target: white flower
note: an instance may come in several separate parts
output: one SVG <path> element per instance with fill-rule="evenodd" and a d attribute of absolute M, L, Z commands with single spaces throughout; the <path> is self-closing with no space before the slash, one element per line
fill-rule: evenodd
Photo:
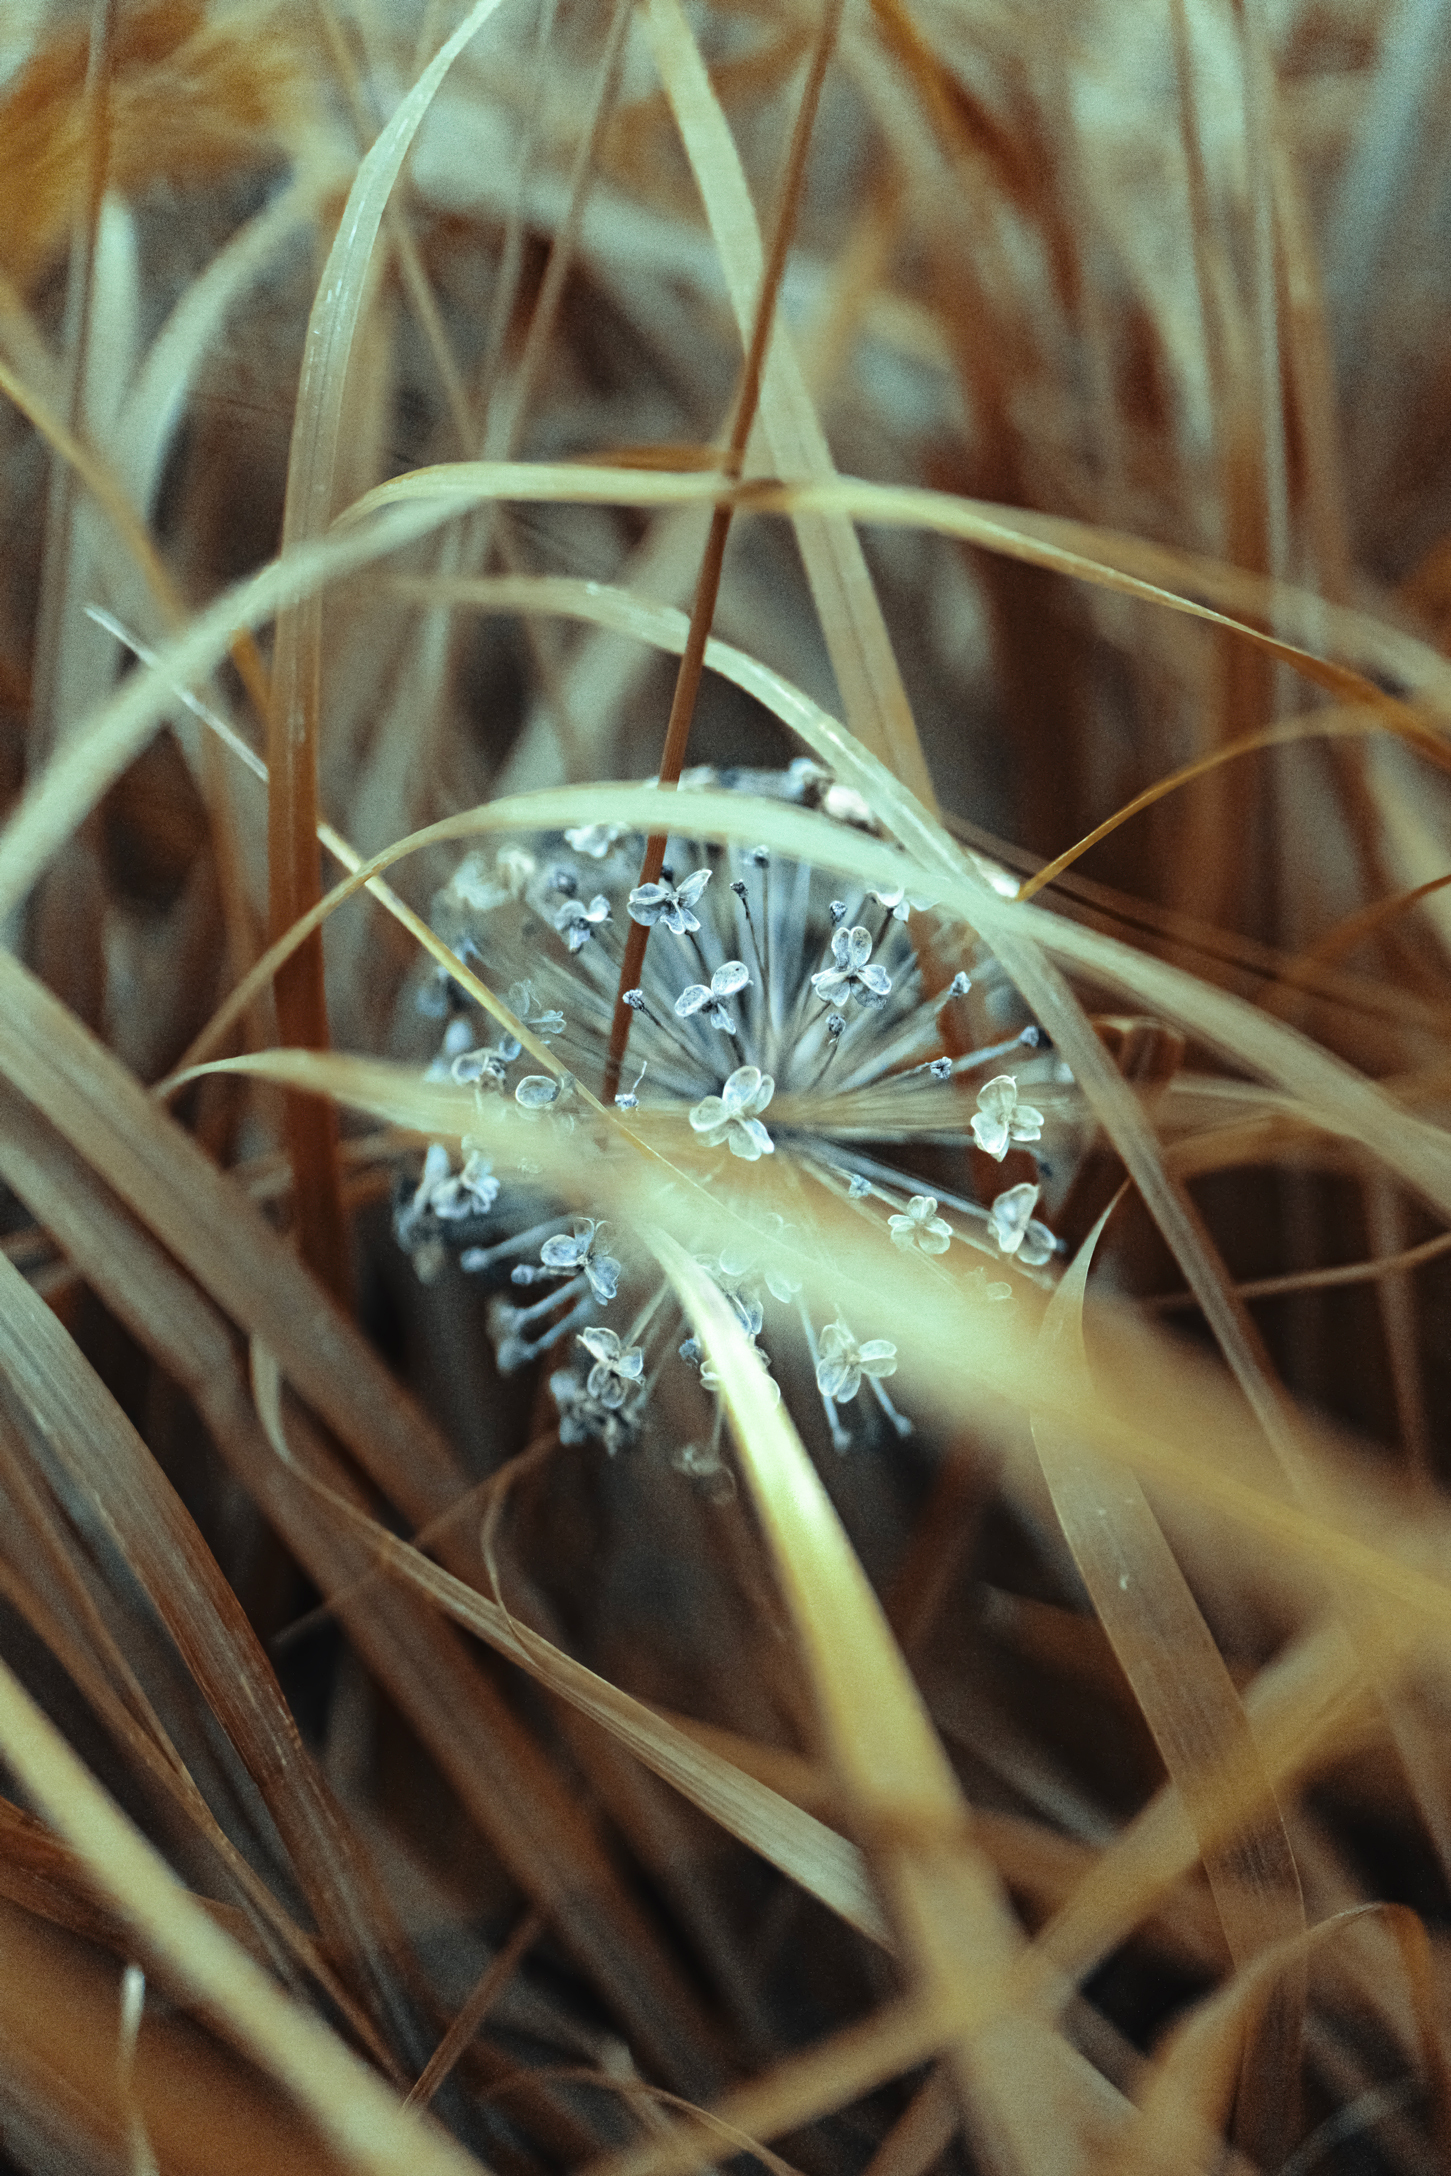
<path fill-rule="evenodd" d="M 774 1151 L 774 1145 L 758 1114 L 768 1106 L 774 1093 L 775 1079 L 750 1065 L 737 1068 L 725 1083 L 721 1094 L 708 1096 L 690 1110 L 689 1122 L 707 1148 L 728 1145 L 733 1155 L 750 1162 Z"/>
<path fill-rule="evenodd" d="M 624 1404 L 628 1391 L 640 1381 L 645 1363 L 641 1347 L 625 1347 L 616 1333 L 605 1326 L 593 1326 L 580 1333 L 579 1340 L 594 1361 L 586 1382 L 587 1394 L 609 1410 L 616 1410 Z"/>
<path fill-rule="evenodd" d="M 877 1339 L 858 1345 L 845 1324 L 839 1320 L 824 1327 L 819 1344 L 816 1380 L 820 1393 L 835 1403 L 848 1403 L 857 1395 L 863 1375 L 876 1379 L 891 1376 L 897 1368 L 897 1347 L 887 1340 Z"/>
<path fill-rule="evenodd" d="M 731 960 L 726 962 L 713 973 L 710 984 L 692 984 L 677 998 L 674 1009 L 677 1016 L 685 1019 L 709 1007 L 710 1024 L 727 1033 L 734 1033 L 734 1021 L 721 1000 L 738 992 L 750 983 L 749 971 L 741 960 Z"/>
<path fill-rule="evenodd" d="M 998 1161 L 1002 1161 L 1011 1143 L 1036 1141 L 1041 1138 L 1044 1115 L 1032 1106 L 1018 1104 L 1017 1082 L 1012 1075 L 1003 1074 L 989 1081 L 978 1093 L 978 1111 L 970 1122 L 978 1147 Z"/>
<path fill-rule="evenodd" d="M 903 887 L 899 886 L 888 890 L 870 889 L 869 896 L 890 913 L 895 920 L 906 923 L 910 911 L 925 911 L 936 904 L 935 900 L 925 897 L 907 897 Z"/>
<path fill-rule="evenodd" d="M 515 1088 L 515 1099 L 520 1107 L 528 1111 L 539 1111 L 559 1100 L 560 1085 L 553 1077 L 546 1075 L 531 1075 L 523 1078 Z"/>
<path fill-rule="evenodd" d="M 450 890 L 458 904 L 477 913 L 486 913 L 509 900 L 518 900 L 523 894 L 537 866 L 534 856 L 522 847 L 511 845 L 500 848 L 496 856 L 493 875 L 488 874 L 485 856 L 476 852 L 466 857 L 451 879 Z"/>
<path fill-rule="evenodd" d="M 594 1298 L 602 1306 L 616 1296 L 622 1266 L 619 1260 L 607 1254 L 593 1252 L 597 1238 L 602 1238 L 604 1226 L 592 1218 L 575 1217 L 573 1235 L 558 1234 L 545 1241 L 541 1249 L 541 1263 L 551 1272 L 572 1274 L 583 1272 L 587 1278 Z"/>
<path fill-rule="evenodd" d="M 508 994 L 508 1007 L 520 1023 L 532 1029 L 544 1039 L 562 1033 L 566 1025 L 564 1012 L 556 1009 L 536 1009 L 536 996 L 532 982 L 525 980 L 511 984 Z M 519 1056 L 519 1045 L 513 1044 L 512 1057 Z M 513 1043 L 513 1038 L 505 1037 L 506 1043 Z"/>
<path fill-rule="evenodd" d="M 571 953 L 578 952 L 591 939 L 595 928 L 609 919 L 610 905 L 606 895 L 598 894 L 587 905 L 574 898 L 566 900 L 555 913 L 554 925 L 559 934 L 563 936 Z"/>
<path fill-rule="evenodd" d="M 850 929 L 838 928 L 831 937 L 831 953 L 836 966 L 813 973 L 810 979 L 819 999 L 830 1002 L 855 996 L 860 1003 L 871 1006 L 881 1005 L 892 990 L 891 979 L 880 965 L 868 964 L 872 947 L 871 933 L 859 924 Z"/>
<path fill-rule="evenodd" d="M 946 1251 L 952 1237 L 951 1226 L 937 1214 L 937 1199 L 931 1196 L 916 1195 L 910 1198 L 906 1214 L 894 1214 L 888 1219 L 894 1244 L 908 1252 L 919 1246 L 924 1254 L 939 1255 Z"/>
<path fill-rule="evenodd" d="M 603 860 L 619 838 L 625 835 L 625 826 L 599 823 L 564 830 L 566 843 L 575 851 L 597 860 Z"/>
<path fill-rule="evenodd" d="M 628 895 L 628 911 L 632 920 L 647 927 L 661 921 L 676 934 L 682 936 L 700 929 L 699 918 L 691 911 L 710 881 L 710 868 L 695 870 L 678 888 L 667 882 L 656 882 L 638 886 Z"/>
<path fill-rule="evenodd" d="M 1056 1250 L 1052 1232 L 1031 1214 L 1039 1195 L 1039 1187 L 1029 1183 L 1023 1183 L 999 1195 L 993 1203 L 988 1222 L 1001 1252 L 1008 1256 L 1016 1256 L 1025 1266 L 1034 1267 L 1047 1262 Z"/>
<path fill-rule="evenodd" d="M 487 1213 L 494 1205 L 500 1190 L 500 1181 L 493 1176 L 491 1164 L 476 1151 L 469 1154 L 460 1173 L 452 1174 L 449 1150 L 441 1143 L 432 1143 L 426 1153 L 424 1167 L 412 1200 L 394 1221 L 400 1242 L 407 1244 L 422 1217 L 429 1212 L 441 1220 L 452 1221 Z"/>

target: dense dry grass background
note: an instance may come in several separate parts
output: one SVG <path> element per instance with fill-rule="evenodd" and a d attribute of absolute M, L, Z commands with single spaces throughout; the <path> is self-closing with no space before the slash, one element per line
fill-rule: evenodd
<path fill-rule="evenodd" d="M 1120 0 L 1036 11 L 986 0 L 604 1 L 14 0 L 0 12 L 0 1227 L 0 2153 L 19 2171 L 554 2169 L 655 2176 L 734 2161 L 818 2176 L 1154 2171 L 1417 2172 L 1447 2164 L 1451 1874 L 1447 1030 L 1451 579 L 1445 7 L 1421 0 Z M 877 834 L 701 794 L 692 827 L 881 883 L 904 873 L 989 945 L 1074 1076 L 1049 1112 L 1060 1263 L 986 1311 L 945 1269 L 823 1214 L 833 1285 L 869 1292 L 900 1352 L 916 1435 L 837 1458 L 794 1396 L 773 1408 L 658 1165 L 669 1131 L 538 1130 L 546 1182 L 652 1248 L 722 1377 L 741 1491 L 722 1504 L 652 1460 L 557 1443 L 539 1370 L 499 1378 L 477 1289 L 453 1268 L 423 1285 L 390 1230 L 425 1143 L 479 1124 L 467 1097 L 421 1083 L 427 907 L 466 846 L 606 819 L 648 827 L 658 766 L 691 604 L 714 635 L 685 761 L 769 769 L 812 752 L 871 804 Z M 324 883 L 377 854 L 373 886 L 295 940 Z M 786 159 L 814 65 L 826 71 L 799 188 Z M 697 584 L 716 503 L 735 503 L 716 596 Z M 961 1119 L 931 1168 L 987 1189 Z M 776 312 L 758 395 L 743 359 Z M 242 1065 L 151 1091 L 206 1055 Z"/>

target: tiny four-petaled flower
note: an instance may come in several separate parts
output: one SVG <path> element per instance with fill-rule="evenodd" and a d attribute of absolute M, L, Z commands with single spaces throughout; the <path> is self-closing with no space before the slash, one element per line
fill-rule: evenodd
<path fill-rule="evenodd" d="M 625 1347 L 615 1331 L 603 1326 L 591 1326 L 580 1333 L 579 1340 L 594 1362 L 587 1379 L 586 1388 L 588 1395 L 613 1412 L 622 1406 L 630 1389 L 640 1382 L 645 1359 L 639 1346 Z"/>
<path fill-rule="evenodd" d="M 857 1395 L 863 1375 L 876 1379 L 891 1376 L 897 1368 L 897 1347 L 885 1339 L 873 1339 L 859 1345 L 845 1324 L 839 1320 L 823 1328 L 819 1344 L 816 1379 L 820 1393 L 837 1404 L 849 1402 Z"/>
<path fill-rule="evenodd" d="M 1044 1118 L 1040 1110 L 1018 1102 L 1017 1082 L 1011 1074 L 1002 1074 L 987 1082 L 977 1095 L 978 1110 L 971 1120 L 972 1129 L 979 1149 L 1001 1162 L 1010 1144 L 1032 1142 L 1041 1139 Z"/>
<path fill-rule="evenodd" d="M 598 894 L 587 905 L 575 898 L 567 899 L 558 909 L 555 916 L 555 929 L 564 938 L 570 953 L 577 953 L 592 938 L 595 928 L 610 919 L 610 904 L 605 894 Z"/>
<path fill-rule="evenodd" d="M 625 835 L 624 826 L 598 823 L 565 830 L 564 836 L 568 845 L 575 851 L 597 860 L 604 859 L 616 842 Z"/>
<path fill-rule="evenodd" d="M 907 896 L 902 886 L 885 890 L 872 888 L 868 895 L 890 913 L 895 920 L 905 923 L 908 919 L 910 911 L 924 911 L 937 903 L 932 898 Z"/>
<path fill-rule="evenodd" d="M 695 871 L 677 887 L 667 880 L 638 885 L 628 896 L 628 909 L 631 919 L 648 928 L 660 921 L 675 934 L 684 936 L 700 929 L 700 921 L 692 910 L 710 880 L 710 868 L 702 868 Z"/>
<path fill-rule="evenodd" d="M 734 1022 L 723 1001 L 746 987 L 751 979 L 744 962 L 732 960 L 724 963 L 713 973 L 710 984 L 691 984 L 676 1001 L 674 1009 L 677 1017 L 686 1018 L 707 1009 L 711 1025 L 728 1034 L 735 1033 Z"/>
<path fill-rule="evenodd" d="M 607 1254 L 595 1252 L 595 1241 L 603 1236 L 604 1227 L 593 1218 L 575 1217 L 573 1235 L 557 1234 L 545 1241 L 541 1249 L 541 1262 L 548 1271 L 571 1274 L 584 1273 L 596 1303 L 606 1304 L 616 1296 L 622 1266 L 619 1260 Z"/>
<path fill-rule="evenodd" d="M 906 1213 L 893 1214 L 888 1220 L 894 1244 L 907 1251 L 920 1247 L 922 1253 L 938 1255 L 947 1251 L 952 1235 L 951 1227 L 937 1212 L 938 1205 L 935 1196 L 916 1195 L 910 1199 Z"/>
<path fill-rule="evenodd" d="M 1031 1216 L 1040 1192 L 1032 1183 L 1023 1183 L 999 1195 L 993 1202 L 988 1223 L 1003 1255 L 1017 1257 L 1024 1266 L 1033 1267 L 1046 1263 L 1056 1251 L 1056 1242 L 1049 1228 Z"/>
<path fill-rule="evenodd" d="M 838 927 L 831 937 L 831 950 L 834 966 L 814 973 L 811 982 L 819 998 L 828 1002 L 844 1001 L 851 996 L 868 1007 L 883 1004 L 892 989 L 891 979 L 879 964 L 868 964 L 872 947 L 872 936 L 866 928 L 859 925 L 851 928 Z"/>
<path fill-rule="evenodd" d="M 737 1068 L 726 1081 L 721 1094 L 708 1096 L 690 1110 L 689 1122 L 706 1147 L 728 1145 L 733 1155 L 752 1162 L 773 1151 L 774 1145 L 758 1114 L 768 1106 L 774 1093 L 774 1079 L 750 1065 Z"/>

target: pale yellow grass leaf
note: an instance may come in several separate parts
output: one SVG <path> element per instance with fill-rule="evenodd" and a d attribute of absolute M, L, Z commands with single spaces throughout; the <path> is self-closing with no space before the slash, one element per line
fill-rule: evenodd
<path fill-rule="evenodd" d="M 0 1660 L 0 1740 L 7 1763 L 38 1807 L 86 1866 L 98 1890 L 133 1929 L 144 1952 L 183 1999 L 199 2004 L 233 2044 L 257 2061 L 307 2114 L 346 2163 L 373 2176 L 477 2176 L 479 2164 L 433 2125 L 404 2110 L 379 2080 L 321 2021 L 292 2002 L 182 1887 L 157 1853 L 109 1798 L 6 1666 Z"/>

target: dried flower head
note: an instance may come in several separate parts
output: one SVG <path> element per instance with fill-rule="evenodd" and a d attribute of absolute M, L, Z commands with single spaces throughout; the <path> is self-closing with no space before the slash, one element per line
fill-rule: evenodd
<path fill-rule="evenodd" d="M 613 826 L 584 825 L 564 834 L 564 847 L 588 861 L 588 875 L 553 841 L 532 839 L 493 857 L 469 856 L 434 906 L 442 934 L 478 961 L 524 1025 L 549 1037 L 567 1074 L 527 1072 L 517 1043 L 446 1029 L 451 1075 L 534 1114 L 536 1125 L 570 1125 L 570 1080 L 601 1088 L 629 921 L 651 931 L 638 984 L 623 993 L 630 1018 L 628 1086 L 615 1093 L 617 1111 L 729 1206 L 747 1237 L 701 1264 L 725 1295 L 763 1371 L 804 1344 L 830 1439 L 843 1450 L 853 1440 L 841 1415 L 870 1386 L 856 1430 L 911 1430 L 883 1387 L 898 1365 L 893 1343 L 813 1316 L 803 1293 L 832 1287 L 831 1248 L 812 1226 L 811 1199 L 839 1204 L 978 1301 L 1002 1300 L 1012 1287 L 941 1260 L 968 1250 L 1023 1271 L 1048 1262 L 1055 1242 L 1033 1213 L 1039 1189 L 1021 1186 L 984 1207 L 970 1192 L 969 1136 L 993 1156 L 1042 1138 L 1044 1113 L 1019 1100 L 1017 1077 L 1001 1073 L 978 1088 L 973 1077 L 1010 1052 L 1051 1079 L 1053 1059 L 1034 1055 L 1031 1029 L 973 1051 L 962 1048 L 975 975 L 950 955 L 968 943 L 983 987 L 999 1000 L 1012 995 L 973 939 L 897 887 L 834 898 L 823 875 L 765 850 L 671 839 L 659 880 L 638 882 L 643 842 Z M 720 1496 L 723 1467 L 719 1382 L 650 1258 L 618 1220 L 610 1253 L 597 1215 L 542 1223 L 534 1166 L 511 1207 L 507 1184 L 497 1206 L 506 1237 L 461 1252 L 466 1269 L 547 1291 L 525 1308 L 496 1301 L 490 1314 L 502 1367 L 520 1367 L 574 1339 L 591 1360 L 587 1374 L 560 1368 L 551 1378 L 564 1441 L 597 1440 L 614 1453 L 671 1415 L 664 1456 Z M 399 1218 L 405 1245 L 443 1232 L 463 1178 L 433 1162 L 417 1198 L 436 1207 Z M 785 1162 L 806 1208 L 791 1230 L 765 1201 L 758 1176 Z M 910 1165 L 924 1146 L 962 1172 L 962 1192 L 912 1183 Z M 816 766 L 750 785 L 827 806 Z M 713 1400 L 681 1444 L 682 1399 Z"/>

